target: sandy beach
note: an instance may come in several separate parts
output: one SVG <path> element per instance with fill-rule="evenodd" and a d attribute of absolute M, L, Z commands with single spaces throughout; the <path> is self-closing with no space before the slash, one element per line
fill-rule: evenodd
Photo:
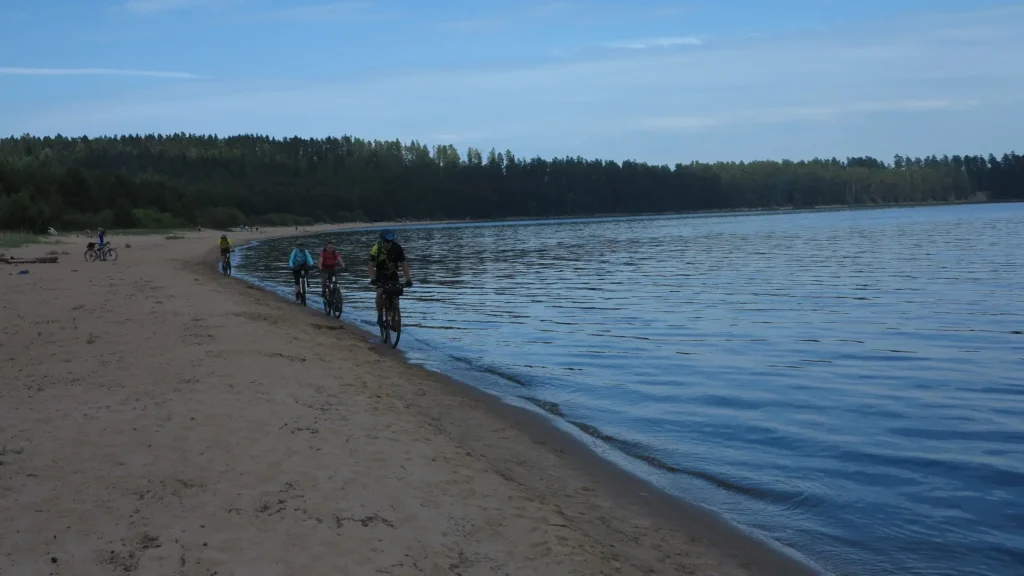
<path fill-rule="evenodd" d="M 217 232 L 194 232 L 177 241 L 156 236 L 110 237 L 121 254 L 117 263 L 87 263 L 81 258 L 86 239 L 67 240 L 59 263 L 0 268 L 0 576 L 123 574 L 198 575 L 508 575 L 689 574 L 728 575 L 806 574 L 808 569 L 733 530 L 697 508 L 659 494 L 607 464 L 533 414 L 511 408 L 444 377 L 409 364 L 353 327 L 215 272 Z M 41 245 L 5 251 L 20 256 L 41 255 L 55 246 Z M 258 235 L 231 234 L 236 245 L 252 238 L 295 233 L 285 228 Z M 371 298 L 369 291 L 346 298 Z"/>

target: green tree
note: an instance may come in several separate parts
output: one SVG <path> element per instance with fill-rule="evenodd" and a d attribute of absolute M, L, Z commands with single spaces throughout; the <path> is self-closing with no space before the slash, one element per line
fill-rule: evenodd
<path fill-rule="evenodd" d="M 22 230 L 40 234 L 46 232 L 49 226 L 48 221 L 48 215 L 46 206 L 34 200 L 33 190 L 26 188 L 10 197 L 0 196 L 0 228 L 15 230 Z"/>
<path fill-rule="evenodd" d="M 136 227 L 138 221 L 135 214 L 130 200 L 126 197 L 122 197 L 117 199 L 113 209 L 113 226 L 117 228 L 128 229 Z"/>
<path fill-rule="evenodd" d="M 419 142 L 365 140 L 349 136 L 319 139 L 277 139 L 253 134 L 229 137 L 173 134 L 101 138 L 21 137 L 0 139 L 0 225 L 8 228 L 35 229 L 52 220 L 71 230 L 95 221 L 123 226 L 151 226 L 178 221 L 223 229 L 248 222 L 304 222 L 330 220 L 445 219 L 559 216 L 753 208 L 961 201 L 981 193 L 998 200 L 1024 200 L 1024 159 L 1019 155 L 894 157 L 891 165 L 871 157 L 744 162 L 680 163 L 670 166 L 570 157 L 549 159 L 517 157 L 511 150 L 482 152 L 471 146 L 462 157 L 452 145 L 428 146 Z"/>

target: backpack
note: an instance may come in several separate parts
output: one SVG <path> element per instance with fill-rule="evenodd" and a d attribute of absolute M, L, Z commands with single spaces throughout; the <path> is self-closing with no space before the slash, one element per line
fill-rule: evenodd
<path fill-rule="evenodd" d="M 388 271 L 392 271 L 393 265 L 389 258 L 389 253 L 387 249 L 385 249 L 382 242 L 378 241 L 373 250 L 373 257 L 375 265 L 379 268 L 383 268 Z"/>

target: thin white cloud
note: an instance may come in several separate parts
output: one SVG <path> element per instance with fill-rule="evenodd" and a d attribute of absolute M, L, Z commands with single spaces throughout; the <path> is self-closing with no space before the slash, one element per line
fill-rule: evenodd
<path fill-rule="evenodd" d="M 493 11 L 494 5 L 487 3 L 477 3 L 487 11 L 479 15 L 470 15 L 461 19 L 448 20 L 438 23 L 441 27 L 465 31 L 492 31 L 505 28 L 542 26 L 554 23 L 575 26 L 598 23 L 610 23 L 620 27 L 625 22 L 645 22 L 655 18 L 661 23 L 693 12 L 694 8 L 686 6 L 640 6 L 641 3 L 560 1 L 530 2 L 517 4 L 513 9 Z"/>
<path fill-rule="evenodd" d="M 351 1 L 341 1 L 318 4 L 303 5 L 267 11 L 261 14 L 263 17 L 282 20 L 324 21 L 333 20 L 361 20 L 383 18 L 388 17 L 387 13 L 378 10 L 373 3 L 363 1 L 353 0 Z"/>
<path fill-rule="evenodd" d="M 844 107 L 840 112 L 864 112 L 868 113 L 900 111 L 915 112 L 972 108 L 980 105 L 979 101 L 975 99 L 960 101 L 955 101 L 947 99 L 926 99 L 922 100 L 905 100 L 885 102 L 866 102 L 851 104 Z"/>
<path fill-rule="evenodd" d="M 205 0 L 127 0 L 124 5 L 125 9 L 131 12 L 141 14 L 148 14 L 172 11 L 195 7 L 202 5 Z"/>
<path fill-rule="evenodd" d="M 669 48 L 681 46 L 700 46 L 703 42 L 699 38 L 691 36 L 683 37 L 672 37 L 640 39 L 625 41 L 608 42 L 603 44 L 604 47 L 616 49 L 643 50 L 658 48 Z"/>
<path fill-rule="evenodd" d="M 17 67 L 0 67 L 0 75 L 19 76 L 126 76 L 183 79 L 197 79 L 202 77 L 195 74 L 181 72 L 125 69 L 95 68 L 39 68 Z"/>

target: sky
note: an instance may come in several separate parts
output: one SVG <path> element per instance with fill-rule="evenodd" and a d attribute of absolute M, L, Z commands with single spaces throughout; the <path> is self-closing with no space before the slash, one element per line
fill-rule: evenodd
<path fill-rule="evenodd" d="M 267 134 L 278 137 L 354 136 L 513 151 L 518 156 L 576 156 L 673 164 L 677 162 L 863 156 L 982 154 L 1024 150 L 1024 3 L 975 0 L 632 0 L 486 2 L 461 0 L 292 0 L 3 0 L 0 4 L 0 135 L 109 135 L 131 133 Z"/>

